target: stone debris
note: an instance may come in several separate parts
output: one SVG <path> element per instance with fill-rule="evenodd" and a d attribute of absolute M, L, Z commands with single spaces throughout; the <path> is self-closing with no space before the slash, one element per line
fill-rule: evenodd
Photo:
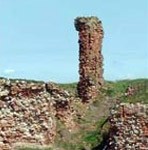
<path fill-rule="evenodd" d="M 139 103 L 135 104 L 133 104 L 121 103 L 121 104 L 111 111 L 110 124 L 111 125 L 110 132 L 110 136 L 108 144 L 108 150 L 148 150 L 148 104 L 143 105 Z"/>
<path fill-rule="evenodd" d="M 96 97 L 98 92 L 98 90 L 103 84 L 103 67 L 102 69 L 103 63 L 103 57 L 101 53 L 102 43 L 102 39 L 104 35 L 102 25 L 100 20 L 96 17 L 79 17 L 75 19 L 75 27 L 76 29 L 79 33 L 79 62 L 80 60 L 79 68 L 80 80 L 78 84 L 78 92 L 80 99 L 81 97 L 83 101 L 86 102 L 91 99 Z"/>
<path fill-rule="evenodd" d="M 41 145 L 47 145 L 53 141 L 56 134 L 56 121 L 55 117 L 56 117 L 64 121 L 67 126 L 71 126 L 72 122 L 71 110 L 70 103 L 70 99 L 73 99 L 68 92 L 61 89 L 53 83 L 39 83 L 23 81 L 16 80 L 12 81 L 7 79 L 0 79 L 0 150 L 11 150 L 14 145 L 18 143 L 30 143 L 34 144 L 35 143 Z"/>
<path fill-rule="evenodd" d="M 131 86 L 128 86 L 126 90 L 124 95 L 126 96 L 130 96 L 134 95 L 137 91 L 135 90 L 137 89 Z"/>

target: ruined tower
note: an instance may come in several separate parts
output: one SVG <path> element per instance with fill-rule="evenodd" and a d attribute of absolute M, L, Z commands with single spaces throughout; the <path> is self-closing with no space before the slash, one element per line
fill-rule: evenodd
<path fill-rule="evenodd" d="M 102 86 L 103 82 L 103 67 L 102 69 L 103 61 L 103 57 L 101 53 L 102 44 L 103 34 L 104 36 L 102 25 L 100 20 L 96 17 L 77 17 L 75 20 L 75 26 L 76 30 L 79 32 L 79 60 L 80 62 L 79 67 L 79 71 L 80 77 L 77 89 L 78 89 L 78 94 L 81 99 L 85 102 L 89 101 L 88 100 L 96 97 L 98 92 L 98 89 Z"/>

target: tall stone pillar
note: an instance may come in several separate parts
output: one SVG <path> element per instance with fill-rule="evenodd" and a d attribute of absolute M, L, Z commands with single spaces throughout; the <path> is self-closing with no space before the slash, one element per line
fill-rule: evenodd
<path fill-rule="evenodd" d="M 101 22 L 97 17 L 77 17 L 75 20 L 75 27 L 76 29 L 79 33 L 79 60 L 80 62 L 79 67 L 79 71 L 80 77 L 77 89 L 78 89 L 78 94 L 81 99 L 85 102 L 89 101 L 88 100 L 96 97 L 99 89 L 103 84 L 103 57 L 101 53 L 102 43 L 103 36 L 104 34 Z"/>

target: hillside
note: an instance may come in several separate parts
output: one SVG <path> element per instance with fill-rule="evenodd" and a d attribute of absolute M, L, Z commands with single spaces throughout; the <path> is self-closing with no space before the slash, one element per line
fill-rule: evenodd
<path fill-rule="evenodd" d="M 23 140 L 24 144 L 20 143 L 17 149 L 22 150 L 43 150 L 43 148 L 41 149 L 42 145 L 47 145 L 46 150 L 96 150 L 100 149 L 101 150 L 105 143 L 105 141 L 108 137 L 109 124 L 107 119 L 110 114 L 110 109 L 114 107 L 116 103 L 125 102 L 135 103 L 139 102 L 141 103 L 148 104 L 148 79 L 125 80 L 113 82 L 109 81 L 106 81 L 97 98 L 90 103 L 81 103 L 81 100 L 77 96 L 76 88 L 78 83 L 65 84 L 45 83 L 43 82 L 23 80 L 9 80 L 1 78 L 1 90 L 0 92 L 1 96 L 0 103 L 10 107 L 3 109 L 1 106 L 1 113 L 8 117 L 14 117 L 14 113 L 15 111 L 16 118 L 14 122 L 17 128 L 16 123 L 21 121 L 26 122 L 26 128 L 29 134 L 33 135 L 31 130 L 35 129 L 34 133 L 37 137 L 36 138 L 32 137 L 32 141 L 33 145 L 31 143 L 30 148 L 25 147 L 29 144 L 25 144 L 28 140 L 24 138 Z M 14 107 L 8 103 L 14 99 L 21 105 L 21 109 Z M 26 107 L 28 112 L 30 113 L 28 118 L 20 117 L 21 114 L 26 115 L 24 110 L 22 111 L 23 107 Z M 5 141 L 4 145 L 9 145 L 9 142 L 13 141 L 13 138 L 10 138 L 5 135 Z M 12 129 L 15 128 L 7 127 L 1 125 L 1 129 L 5 131 L 7 128 L 13 135 Z M 47 131 L 50 131 L 48 135 L 50 135 L 49 137 L 44 139 Z M 38 110 L 43 110 L 36 115 L 32 112 L 37 112 Z M 44 114 L 45 118 L 41 119 L 41 112 Z M 37 124 L 40 129 L 39 130 L 33 127 Z M 4 119 L 8 125 L 9 120 Z M 40 119 L 43 121 L 39 123 L 38 119 Z M 48 126 L 47 120 L 49 119 L 50 121 Z M 35 100 L 39 103 L 34 104 Z M 7 109 L 8 113 L 4 114 Z M 26 104 L 22 102 L 28 101 Z M 24 145 L 22 149 L 20 145 Z M 36 139 L 41 138 L 40 141 Z M 0 134 L 1 138 L 4 137 Z M 47 110 L 49 113 L 47 116 Z M 30 120 L 31 117 L 34 120 Z M 24 126 L 22 123 L 22 129 Z"/>

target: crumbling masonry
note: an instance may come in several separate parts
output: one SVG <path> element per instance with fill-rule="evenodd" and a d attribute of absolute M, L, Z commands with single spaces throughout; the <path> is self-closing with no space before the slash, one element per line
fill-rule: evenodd
<path fill-rule="evenodd" d="M 121 103 L 121 104 L 116 106 L 111 112 L 110 121 L 110 137 L 108 142 L 108 146 L 107 150 L 148 150 L 148 104 L 141 104 L 139 103 L 135 104 Z"/>
<path fill-rule="evenodd" d="M 80 60 L 79 69 L 80 79 L 78 85 L 78 94 L 81 99 L 85 102 L 88 101 L 88 100 L 96 97 L 98 92 L 98 89 L 102 86 L 103 82 L 103 67 L 102 69 L 103 61 L 103 57 L 101 53 L 102 43 L 102 39 L 104 34 L 101 22 L 97 17 L 79 17 L 75 19 L 75 27 L 78 32 L 79 30 L 79 62 Z"/>

